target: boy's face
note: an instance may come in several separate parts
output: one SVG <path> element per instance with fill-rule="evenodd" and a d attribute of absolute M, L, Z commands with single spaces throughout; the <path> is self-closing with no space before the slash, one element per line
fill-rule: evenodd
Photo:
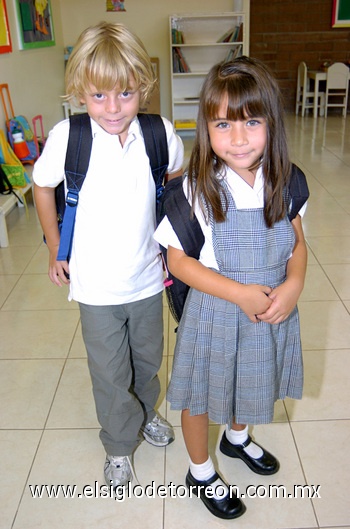
<path fill-rule="evenodd" d="M 84 95 L 81 102 L 86 105 L 87 111 L 91 118 L 107 132 L 114 135 L 118 135 L 122 146 L 127 138 L 130 123 L 135 117 L 139 111 L 140 99 L 140 92 L 131 79 L 130 87 L 127 91 L 121 92 L 117 85 L 114 90 L 100 92 L 92 85 L 90 85 L 90 92 Z"/>

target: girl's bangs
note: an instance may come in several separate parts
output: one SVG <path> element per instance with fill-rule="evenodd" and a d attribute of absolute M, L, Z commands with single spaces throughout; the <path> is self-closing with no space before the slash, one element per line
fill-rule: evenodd
<path fill-rule="evenodd" d="M 208 120 L 214 120 L 224 118 L 230 121 L 244 120 L 250 117 L 266 117 L 266 112 L 261 92 L 255 82 L 247 76 L 227 80 L 228 82 L 220 83 L 221 87 L 215 87 L 210 97 L 207 102 L 207 109 L 206 116 Z M 219 115 L 222 110 L 222 102 L 227 101 L 226 115 Z"/>

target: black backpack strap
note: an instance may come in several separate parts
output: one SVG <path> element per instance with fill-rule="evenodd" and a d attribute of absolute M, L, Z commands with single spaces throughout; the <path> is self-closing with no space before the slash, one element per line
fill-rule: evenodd
<path fill-rule="evenodd" d="M 288 214 L 289 221 L 292 221 L 296 216 L 302 207 L 308 199 L 310 194 L 305 174 L 301 170 L 299 167 L 294 164 L 292 164 L 291 178 L 289 184 L 289 192 L 291 200 L 291 208 Z"/>
<path fill-rule="evenodd" d="M 191 217 L 191 207 L 183 191 L 183 177 L 180 176 L 170 180 L 166 185 L 161 203 L 162 207 L 161 214 L 167 216 L 186 254 L 191 257 L 198 259 L 204 243 L 204 236 L 200 225 L 196 216 Z M 166 287 L 166 294 L 168 301 L 169 308 L 176 322 L 180 321 L 189 288 L 189 286 L 173 276 L 167 268 L 167 249 L 161 246 L 163 258 L 165 265 L 167 277 L 164 283 Z"/>
<path fill-rule="evenodd" d="M 70 130 L 65 162 L 65 171 L 67 184 L 67 188 L 79 192 L 81 188 L 87 172 L 89 164 L 92 145 L 92 138 L 91 123 L 89 115 L 86 113 L 71 115 L 70 118 Z"/>
<path fill-rule="evenodd" d="M 191 207 L 183 191 L 183 178 L 180 176 L 169 181 L 165 187 L 164 206 L 164 212 L 167 216 L 182 246 L 185 253 L 189 256 L 198 259 L 200 254 L 201 249 L 204 243 L 204 236 L 196 215 L 191 216 Z"/>
<path fill-rule="evenodd" d="M 162 118 L 157 114 L 147 114 L 139 113 L 138 116 L 144 139 L 146 151 L 149 158 L 152 172 L 156 187 L 156 199 L 158 204 L 164 189 L 164 179 L 169 163 L 167 138 L 164 124 Z"/>
<path fill-rule="evenodd" d="M 57 261 L 69 261 L 73 237 L 76 212 L 79 192 L 82 186 L 88 169 L 90 158 L 92 143 L 92 134 L 90 117 L 87 113 L 70 115 L 70 126 L 68 143 L 65 162 L 65 170 L 67 186 L 67 193 L 62 207 L 62 197 L 60 198 L 56 195 L 58 209 L 63 207 L 63 218 L 61 230 L 60 244 L 57 257 Z M 64 192 L 64 188 L 62 184 L 59 191 L 60 195 Z"/>

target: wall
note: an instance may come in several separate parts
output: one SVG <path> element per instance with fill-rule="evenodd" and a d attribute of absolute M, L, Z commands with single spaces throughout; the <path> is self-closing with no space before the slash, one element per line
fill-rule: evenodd
<path fill-rule="evenodd" d="M 280 85 L 284 95 L 287 111 L 294 111 L 295 105 L 297 67 L 300 61 L 305 61 L 310 69 L 318 69 L 324 61 L 350 62 L 350 28 L 331 28 L 332 0 L 295 0 L 291 1 L 279 0 L 251 0 L 250 14 L 251 26 L 250 56 L 259 58 L 269 64 L 279 80 Z"/>
<path fill-rule="evenodd" d="M 51 0 L 51 6 L 56 46 L 24 50 L 19 49 L 17 26 L 17 14 L 15 10 L 14 0 L 6 0 L 13 53 L 0 54 L 0 83 L 8 83 L 15 114 L 25 115 L 29 121 L 37 114 L 43 114 L 44 127 L 46 134 L 49 128 L 63 117 L 61 96 L 64 92 L 63 75 L 64 71 L 63 50 L 63 39 L 60 6 L 60 0 Z M 0 127 L 5 130 L 5 117 L 2 106 L 0 104 Z"/>
<path fill-rule="evenodd" d="M 150 55 L 160 57 L 161 113 L 170 118 L 170 85 L 168 20 L 170 14 L 181 13 L 227 12 L 234 9 L 239 0 L 217 0 L 213 3 L 200 0 L 177 0 L 176 4 L 170 0 L 125 0 L 126 13 L 106 13 L 106 0 L 51 0 L 56 43 L 55 47 L 21 51 L 18 46 L 14 0 L 6 0 L 13 47 L 13 53 L 0 54 L 0 83 L 9 83 L 15 112 L 26 115 L 30 120 L 34 115 L 42 113 L 46 132 L 63 117 L 60 97 L 64 92 L 64 69 L 63 54 L 64 46 L 73 44 L 83 29 L 101 20 L 122 22 L 141 37 Z M 251 0 L 251 39 L 250 54 L 266 61 L 276 73 L 285 96 L 287 109 L 293 111 L 294 105 L 297 64 L 305 59 L 309 67 L 316 68 L 325 60 L 350 60 L 350 29 L 331 29 L 331 16 L 332 0 L 269 0 Z M 0 127 L 4 127 L 5 118 L 0 107 Z"/>

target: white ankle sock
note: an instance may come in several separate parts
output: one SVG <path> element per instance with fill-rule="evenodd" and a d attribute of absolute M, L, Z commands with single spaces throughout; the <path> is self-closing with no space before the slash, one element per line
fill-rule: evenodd
<path fill-rule="evenodd" d="M 195 464 L 190 460 L 190 471 L 192 475 L 196 480 L 201 481 L 205 481 L 211 478 L 215 473 L 215 468 L 210 456 L 204 464 Z M 219 478 L 214 482 L 210 486 L 213 491 L 213 497 L 217 500 L 223 499 L 227 495 L 229 491 L 225 483 Z"/>
<path fill-rule="evenodd" d="M 209 456 L 208 460 L 202 464 L 195 464 L 190 460 L 190 470 L 193 477 L 197 480 L 201 481 L 205 481 L 209 479 L 213 476 L 215 472 L 215 468 L 210 456 Z"/>
<path fill-rule="evenodd" d="M 244 430 L 238 431 L 231 429 L 226 425 L 226 436 L 229 442 L 233 444 L 242 444 L 247 440 L 248 436 L 248 424 Z M 254 459 L 259 459 L 263 454 L 263 450 L 257 445 L 252 441 L 244 450 L 248 455 Z"/>

